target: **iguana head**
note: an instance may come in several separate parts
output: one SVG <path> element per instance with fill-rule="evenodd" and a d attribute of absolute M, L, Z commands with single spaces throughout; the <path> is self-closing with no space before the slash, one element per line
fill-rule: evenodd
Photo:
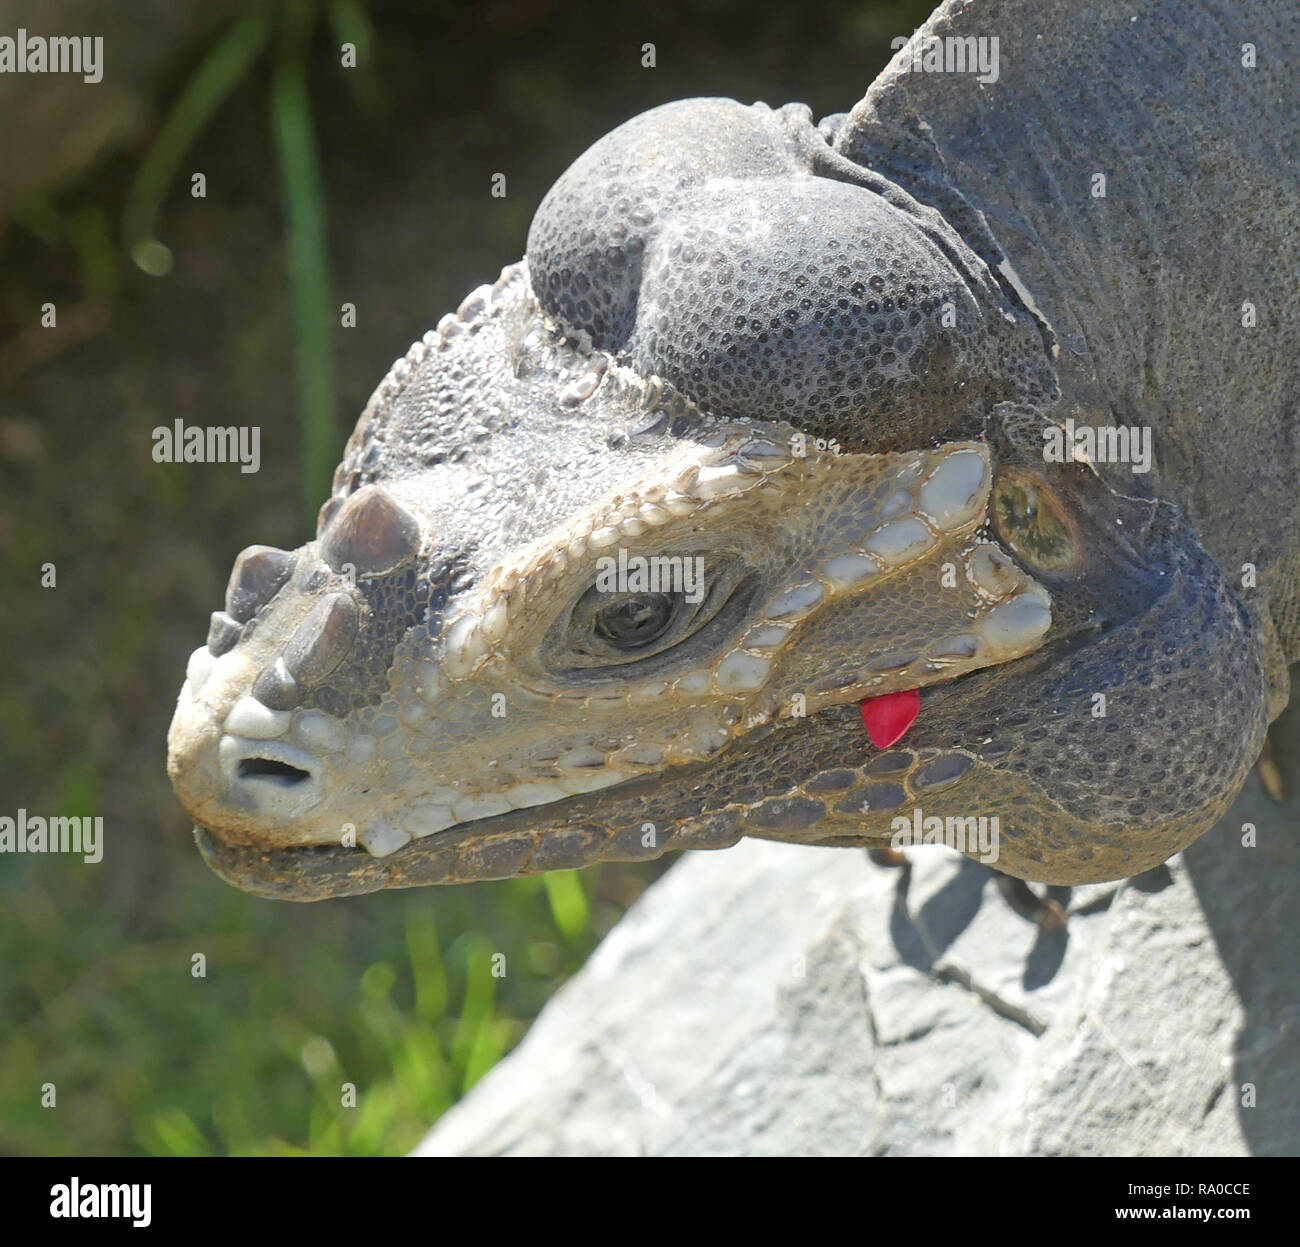
<path fill-rule="evenodd" d="M 1087 464 L 1046 465 L 1040 432 L 1057 400 L 1049 331 L 944 220 L 836 153 L 805 111 L 692 100 L 637 117 L 583 155 L 542 202 L 529 237 L 527 260 L 478 290 L 399 361 L 371 399 L 350 441 L 314 540 L 293 553 L 256 546 L 240 555 L 206 645 L 193 654 L 169 739 L 171 776 L 211 864 L 241 887 L 298 898 L 513 874 L 732 843 L 745 833 L 822 844 L 888 840 L 898 813 L 1001 815 L 1001 869 L 1045 881 L 1111 877 L 1158 862 L 1205 826 L 1243 752 L 1214 754 L 1220 732 L 1259 717 L 1259 673 L 1243 617 L 1170 507 L 1118 491 Z M 1181 706 L 1160 702 L 1212 662 L 1236 679 L 1216 718 L 1178 725 L 1204 743 L 1203 772 L 1162 787 L 1158 750 Z M 865 697 L 920 687 L 921 717 L 901 747 L 879 752 L 866 739 L 857 707 Z M 1095 693 L 1116 697 L 1123 713 L 1097 717 Z M 1225 658 L 1222 629 L 1244 642 Z"/>

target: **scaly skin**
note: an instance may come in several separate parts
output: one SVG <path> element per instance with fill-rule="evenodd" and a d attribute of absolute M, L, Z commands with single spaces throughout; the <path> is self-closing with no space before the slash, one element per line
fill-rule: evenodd
<path fill-rule="evenodd" d="M 240 558 L 208 645 L 193 655 L 169 739 L 169 770 L 209 864 L 237 886 L 290 900 L 493 877 L 732 844 L 744 834 L 826 846 L 887 844 L 897 815 L 1000 819 L 999 869 L 1023 879 L 1068 883 L 1117 878 L 1155 865 L 1212 825 L 1235 795 L 1287 693 L 1285 663 L 1294 656 L 1297 166 L 1292 16 L 1284 5 L 944 5 L 919 34 L 998 36 L 1000 80 L 886 70 L 857 109 L 814 126 L 807 109 L 689 100 L 633 118 L 578 159 L 538 208 L 527 255 L 412 348 L 373 395 L 348 446 L 314 540 L 292 555 L 256 548 Z M 1069 420 L 1151 428 L 1154 466 L 1046 460 L 1043 433 Z M 876 751 L 862 730 L 860 699 L 919 686 L 922 711 L 900 746 Z M 699 567 L 699 593 L 603 582 L 619 552 Z M 1246 41 L 1258 48 L 1255 70 L 1234 69 Z M 1242 301 L 1259 305 L 1257 324 L 1241 326 Z"/>

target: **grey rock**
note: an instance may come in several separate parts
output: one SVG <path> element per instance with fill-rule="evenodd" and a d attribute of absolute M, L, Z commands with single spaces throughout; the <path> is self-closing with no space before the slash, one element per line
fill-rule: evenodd
<path fill-rule="evenodd" d="M 1300 1147 L 1300 1023 L 1296 965 L 1300 847 L 1295 804 L 1274 807 L 1253 780 L 1222 822 L 1183 855 L 1142 876 L 1117 884 L 1053 891 L 1071 911 L 1068 934 L 1043 933 L 1007 909 L 985 869 L 942 848 L 910 849 L 910 871 L 873 868 L 862 854 L 748 841 L 722 854 L 694 853 L 650 889 L 543 1013 L 524 1042 L 433 1128 L 416 1154 L 695 1155 L 1082 1155 L 1294 1154 Z M 1257 826 L 1257 848 L 1241 844 L 1246 822 Z"/>

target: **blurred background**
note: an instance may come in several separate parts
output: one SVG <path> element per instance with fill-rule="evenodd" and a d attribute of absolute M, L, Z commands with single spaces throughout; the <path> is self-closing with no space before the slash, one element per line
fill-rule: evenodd
<path fill-rule="evenodd" d="M 0 854 L 0 1152 L 11 1154 L 402 1153 L 519 1039 L 543 1003 L 670 861 L 295 906 L 235 892 L 203 867 L 165 775 L 165 734 L 189 652 L 202 643 L 237 551 L 254 542 L 294 548 L 308 538 L 347 432 L 388 365 L 469 291 L 521 255 L 535 205 L 568 164 L 607 130 L 648 107 L 694 94 L 809 104 L 817 117 L 852 107 L 888 58 L 891 38 L 908 35 L 933 7 L 929 0 L 835 0 L 815 6 L 753 6 L 738 0 L 590 9 L 550 0 L 424 3 L 389 0 L 38 0 L 0 3 L 0 34 L 103 36 L 103 81 L 87 85 L 78 74 L 0 74 L 0 649 L 7 666 L 0 706 L 0 812 L 104 816 L 104 860 Z M 260 425 L 262 468 L 152 462 L 153 430 L 179 419 L 192 426 Z M 342 1108 L 340 1086 L 356 1084 L 357 1108 Z M 342 303 L 356 305 L 356 328 L 340 327 Z M 494 952 L 506 954 L 507 976 L 491 977 Z M 505 198 L 490 195 L 495 173 L 507 177 Z M 356 67 L 342 66 L 344 43 L 356 45 Z M 206 978 L 190 975 L 196 953 L 206 957 Z M 55 587 L 41 587 L 45 563 L 56 566 Z"/>

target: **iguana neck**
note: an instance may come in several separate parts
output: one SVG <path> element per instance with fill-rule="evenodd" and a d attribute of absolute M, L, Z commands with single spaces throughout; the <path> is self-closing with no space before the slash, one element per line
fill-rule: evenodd
<path fill-rule="evenodd" d="M 1149 483 L 1182 507 L 1225 572 L 1233 578 L 1244 561 L 1265 569 L 1293 547 L 1297 529 L 1296 366 L 1300 340 L 1300 293 L 1291 277 L 1300 259 L 1300 130 L 1282 106 L 1285 82 L 1299 70 L 1300 10 L 1293 4 L 1243 4 L 1240 0 L 1094 3 L 1068 8 L 1022 0 L 942 7 L 917 35 L 998 37 L 999 78 L 982 85 L 972 73 L 897 72 L 912 56 L 906 48 L 850 115 L 835 139 L 838 150 L 888 177 L 944 214 L 1054 331 L 1065 412 L 1092 423 L 1128 423 L 1153 427 L 1156 465 Z"/>

